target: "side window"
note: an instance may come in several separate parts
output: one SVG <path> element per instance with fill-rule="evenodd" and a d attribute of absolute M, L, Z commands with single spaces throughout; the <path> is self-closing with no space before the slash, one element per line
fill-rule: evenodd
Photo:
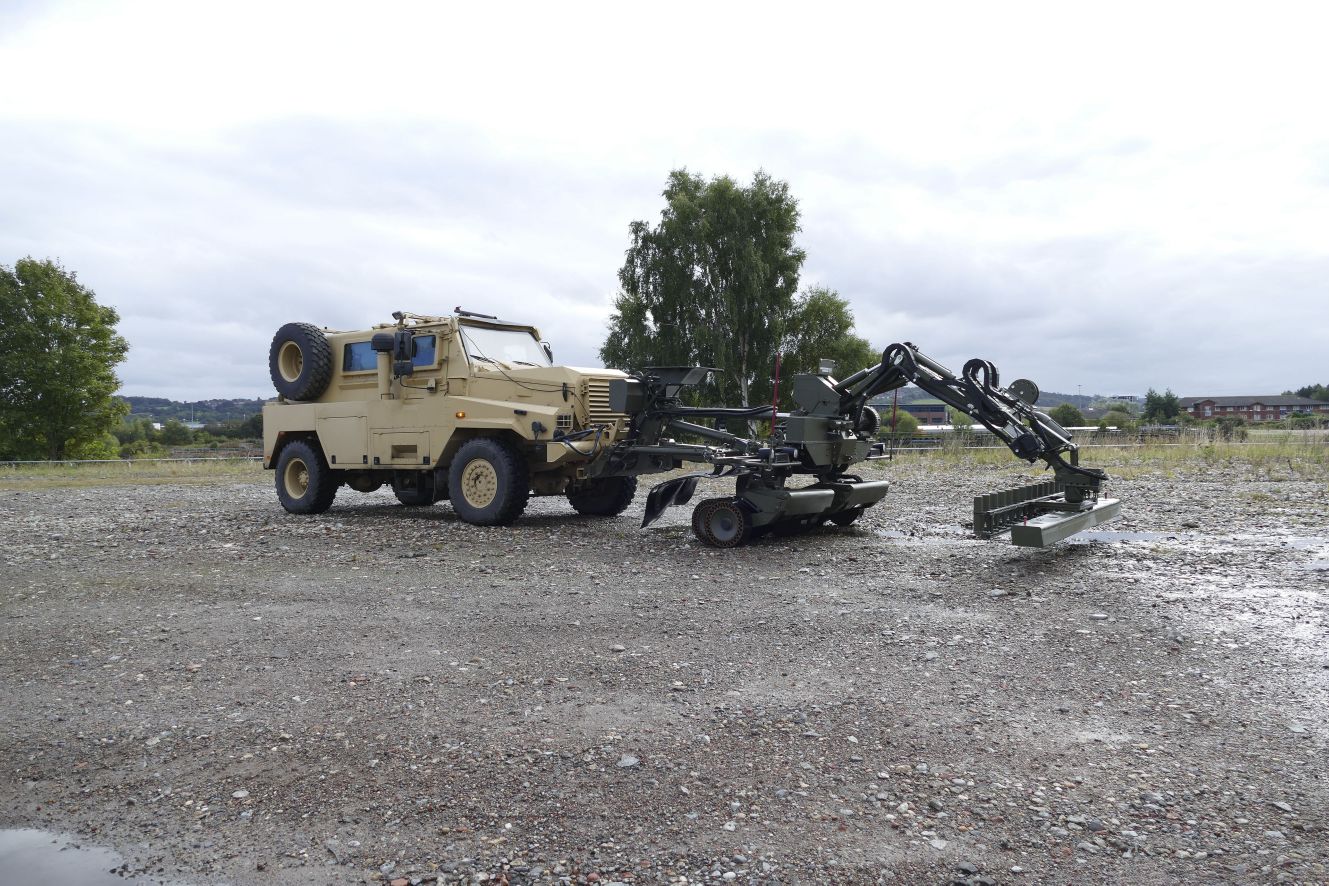
<path fill-rule="evenodd" d="M 432 367 L 436 361 L 436 336 L 432 335 L 414 336 L 415 352 L 412 363 L 416 367 Z"/>
<path fill-rule="evenodd" d="M 348 343 L 344 346 L 343 367 L 343 372 L 354 372 L 375 370 L 377 366 L 376 356 L 369 341 Z"/>

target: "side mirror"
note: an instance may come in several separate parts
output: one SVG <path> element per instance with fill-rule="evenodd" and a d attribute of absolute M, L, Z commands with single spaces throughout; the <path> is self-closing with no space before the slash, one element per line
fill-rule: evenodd
<path fill-rule="evenodd" d="M 393 361 L 393 376 L 398 377 L 409 376 L 414 374 L 413 360 L 416 350 L 413 332 L 409 330 L 399 330 L 394 333 L 378 333 L 371 338 L 371 346 L 374 351 L 390 353 Z"/>
<path fill-rule="evenodd" d="M 547 341 L 541 341 L 540 344 L 544 352 L 552 364 L 553 361 L 553 356 L 551 344 Z"/>

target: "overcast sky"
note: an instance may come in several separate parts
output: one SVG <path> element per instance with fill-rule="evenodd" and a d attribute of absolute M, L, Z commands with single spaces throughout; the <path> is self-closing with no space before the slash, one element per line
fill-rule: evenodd
<path fill-rule="evenodd" d="M 658 219 L 667 172 L 676 167 L 748 181 L 757 168 L 788 182 L 802 209 L 803 284 L 833 287 L 853 305 L 859 332 L 877 347 L 906 339 L 956 369 L 971 355 L 993 359 L 1007 381 L 1025 374 L 1050 391 L 1116 394 L 1171 387 L 1179 395 L 1269 393 L 1329 379 L 1329 58 L 1323 41 L 1329 16 L 1313 4 L 898 4 L 501 4 L 269 2 L 28 3 L 0 2 L 0 264 L 26 256 L 57 258 L 119 313 L 131 353 L 120 371 L 125 393 L 187 399 L 272 395 L 265 358 L 273 332 L 292 319 L 345 329 L 385 321 L 392 310 L 445 313 L 457 305 L 539 324 L 561 362 L 596 366 L 632 219 Z"/>

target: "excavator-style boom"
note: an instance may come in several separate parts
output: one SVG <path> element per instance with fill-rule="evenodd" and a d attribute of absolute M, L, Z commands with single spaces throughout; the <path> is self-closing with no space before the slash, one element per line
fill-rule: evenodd
<path fill-rule="evenodd" d="M 1078 449 L 1069 432 L 1036 408 L 1038 386 L 1024 379 L 1002 389 L 997 368 L 987 360 L 968 360 L 959 377 L 906 341 L 886 347 L 880 363 L 837 381 L 827 372 L 793 377 L 794 410 L 777 414 L 769 440 L 757 442 L 698 422 L 702 420 L 753 420 L 770 417 L 770 409 L 688 407 L 680 402 L 680 391 L 703 381 L 710 370 L 695 367 L 650 369 L 610 383 L 611 409 L 631 417 L 627 436 L 587 469 L 592 477 L 659 472 L 697 461 L 713 465 L 710 476 L 735 476 L 735 495 L 704 500 L 694 508 L 692 527 L 702 542 L 727 548 L 768 532 L 792 531 L 829 522 L 846 526 L 886 496 L 887 481 L 866 481 L 848 471 L 857 462 L 888 457 L 883 444 L 874 440 L 880 421 L 869 400 L 911 383 L 983 424 L 1022 460 L 1046 462 L 1055 475 L 1052 480 L 977 497 L 974 508 L 974 532 L 982 538 L 1010 530 L 1015 545 L 1042 547 L 1119 515 L 1119 501 L 1099 498 L 1107 473 L 1079 465 Z M 703 472 L 667 480 L 651 490 L 642 526 L 655 521 L 669 505 L 688 503 Z M 675 436 L 696 436 L 720 445 L 678 443 Z M 813 481 L 798 487 L 789 482 L 800 476 Z"/>

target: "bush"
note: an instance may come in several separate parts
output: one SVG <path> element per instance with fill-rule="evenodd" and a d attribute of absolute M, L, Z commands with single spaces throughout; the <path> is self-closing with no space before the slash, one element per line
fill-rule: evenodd
<path fill-rule="evenodd" d="M 113 434 L 108 432 L 97 438 L 83 440 L 71 446 L 67 454 L 71 460 L 108 460 L 117 458 L 120 445 L 118 440 Z"/>
<path fill-rule="evenodd" d="M 884 411 L 881 417 L 881 427 L 878 434 L 879 438 L 898 440 L 911 438 L 917 433 L 919 426 L 918 418 L 903 410 L 896 411 L 894 418 L 894 429 L 892 429 L 892 415 L 889 409 Z"/>
<path fill-rule="evenodd" d="M 1070 403 L 1063 403 L 1049 410 L 1048 415 L 1056 422 L 1064 427 L 1081 427 L 1085 425 L 1084 415 Z"/>
<path fill-rule="evenodd" d="M 136 440 L 120 447 L 119 453 L 120 457 L 129 459 L 138 458 L 164 457 L 168 454 L 168 450 L 159 444 L 153 443 L 146 440 Z"/>
<path fill-rule="evenodd" d="M 1245 418 L 1237 416 L 1225 416 L 1217 419 L 1214 426 L 1216 434 L 1219 439 L 1227 441 L 1234 440 L 1246 440 L 1248 435 Z"/>
<path fill-rule="evenodd" d="M 172 419 L 166 422 L 160 435 L 160 442 L 168 446 L 186 446 L 194 441 L 194 433 L 180 421 Z"/>

